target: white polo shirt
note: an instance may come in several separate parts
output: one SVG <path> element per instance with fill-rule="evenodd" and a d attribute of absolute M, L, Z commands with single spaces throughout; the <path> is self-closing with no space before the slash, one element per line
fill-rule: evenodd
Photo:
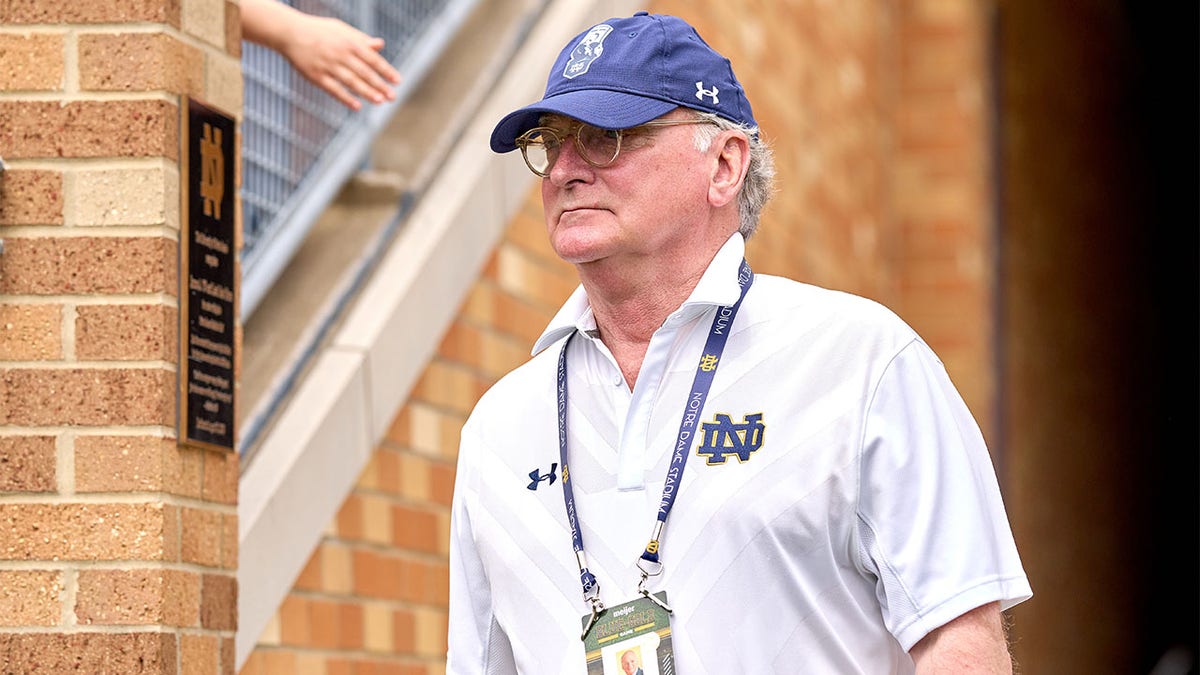
<path fill-rule="evenodd" d="M 711 445 L 721 433 L 698 434 L 660 544 L 664 571 L 649 587 L 665 591 L 673 608 L 672 635 L 677 673 L 906 673 L 914 670 L 907 651 L 927 633 L 975 607 L 998 600 L 1005 609 L 1032 595 L 1017 554 L 987 449 L 977 426 L 934 354 L 907 325 L 885 308 L 867 299 L 758 274 L 736 318 L 701 418 L 715 431 L 732 431 L 742 444 Z M 635 598 L 640 576 L 636 563 L 651 533 L 685 403 L 715 310 L 738 300 L 737 272 L 745 244 L 736 233 L 722 248 L 687 301 L 654 333 L 633 392 L 600 339 L 583 290 L 578 288 L 537 342 L 532 360 L 505 377 L 482 398 L 463 429 L 452 518 L 448 673 L 584 673 L 581 617 L 587 612 L 564 507 L 556 419 L 556 363 L 563 338 L 578 329 L 569 351 L 569 462 L 583 541 L 604 602 L 610 606 Z"/>

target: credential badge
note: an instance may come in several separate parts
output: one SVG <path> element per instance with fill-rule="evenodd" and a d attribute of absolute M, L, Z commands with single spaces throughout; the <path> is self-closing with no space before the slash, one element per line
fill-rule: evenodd
<path fill-rule="evenodd" d="M 574 48 L 563 72 L 563 78 L 572 79 L 587 72 L 592 64 L 603 52 L 603 41 L 612 30 L 612 27 L 606 24 L 598 24 L 591 29 Z"/>

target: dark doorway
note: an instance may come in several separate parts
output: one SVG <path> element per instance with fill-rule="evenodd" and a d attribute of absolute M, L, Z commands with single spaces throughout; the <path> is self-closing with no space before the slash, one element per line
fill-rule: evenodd
<path fill-rule="evenodd" d="M 1198 621 L 1198 417 L 1198 228 L 1197 4 L 1105 1 L 1015 0 L 996 3 L 1001 344 L 1002 423 L 1006 500 L 1035 598 L 1014 610 L 1015 651 L 1023 673 L 1196 673 Z"/>

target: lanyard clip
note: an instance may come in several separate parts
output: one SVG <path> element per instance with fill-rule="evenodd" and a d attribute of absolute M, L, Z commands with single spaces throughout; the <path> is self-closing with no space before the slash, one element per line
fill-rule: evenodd
<path fill-rule="evenodd" d="M 641 579 L 638 586 L 638 592 L 671 615 L 673 612 L 672 608 L 653 594 L 646 588 L 646 583 L 651 576 L 657 576 L 661 574 L 663 569 L 662 563 L 657 561 L 652 562 L 644 559 L 639 559 L 638 566 L 641 573 Z"/>
<path fill-rule="evenodd" d="M 591 606 L 591 615 L 587 623 L 584 627 L 581 636 L 581 640 L 586 640 L 587 635 L 595 624 L 600 615 L 605 609 L 604 605 L 598 596 L 586 598 Z"/>

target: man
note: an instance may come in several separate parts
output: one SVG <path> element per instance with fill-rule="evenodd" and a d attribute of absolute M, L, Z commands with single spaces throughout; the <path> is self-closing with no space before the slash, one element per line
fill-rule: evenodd
<path fill-rule="evenodd" d="M 1011 535 L 984 440 L 939 362 L 917 335 L 890 312 L 871 301 L 750 272 L 743 247 L 771 190 L 773 167 L 748 101 L 728 62 L 678 18 L 641 13 L 588 29 L 565 47 L 552 69 L 544 98 L 501 119 L 491 138 L 494 151 L 521 150 L 528 167 L 540 176 L 548 236 L 556 254 L 575 265 L 582 283 L 534 346 L 535 358 L 501 380 L 483 397 L 463 430 L 452 522 L 449 673 L 593 673 L 609 640 L 652 638 L 658 673 L 756 673 L 1011 672 L 1000 611 L 1031 596 Z"/>
<path fill-rule="evenodd" d="M 637 656 L 633 650 L 625 650 L 620 657 L 620 663 L 622 671 L 625 675 L 643 675 L 643 670 L 638 665 L 637 660 Z"/>

